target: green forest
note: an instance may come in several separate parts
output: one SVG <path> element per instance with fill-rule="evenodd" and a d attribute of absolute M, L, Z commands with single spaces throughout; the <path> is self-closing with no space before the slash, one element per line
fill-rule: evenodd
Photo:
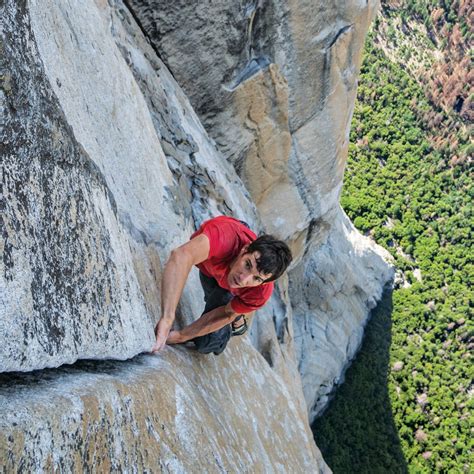
<path fill-rule="evenodd" d="M 474 292 L 473 209 L 474 187 L 472 168 L 473 150 L 465 118 L 436 101 L 426 93 L 425 83 L 412 77 L 404 66 L 388 59 L 377 43 L 376 36 L 381 23 L 377 22 L 367 39 L 351 131 L 349 156 L 340 204 L 359 230 L 372 238 L 392 254 L 397 271 L 393 290 L 387 291 L 380 305 L 373 311 L 360 352 L 346 374 L 346 380 L 338 389 L 328 409 L 314 424 L 313 431 L 324 458 L 335 473 L 440 472 L 473 472 L 474 418 L 472 414 L 474 392 L 472 351 L 474 347 L 473 320 Z M 417 12 L 413 2 L 400 14 L 423 17 L 430 2 L 421 2 Z"/>

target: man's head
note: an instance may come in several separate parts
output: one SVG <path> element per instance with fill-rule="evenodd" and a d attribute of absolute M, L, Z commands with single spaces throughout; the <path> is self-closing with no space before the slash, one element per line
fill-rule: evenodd
<path fill-rule="evenodd" d="M 276 239 L 270 235 L 262 235 L 254 241 L 242 248 L 237 258 L 232 262 L 228 277 L 228 284 L 233 288 L 258 286 L 264 283 L 275 280 L 281 276 L 291 262 L 292 258 L 291 252 L 287 245 L 282 241 Z"/>

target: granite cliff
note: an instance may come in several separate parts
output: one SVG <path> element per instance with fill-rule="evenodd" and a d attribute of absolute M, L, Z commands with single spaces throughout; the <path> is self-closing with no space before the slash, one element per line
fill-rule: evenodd
<path fill-rule="evenodd" d="M 288 471 L 303 472 L 328 470 L 313 442 L 308 422 L 320 411 L 360 343 L 367 316 L 393 273 L 381 250 L 357 232 L 338 205 L 361 50 L 366 30 L 375 11 L 375 2 L 257 2 L 189 5 L 185 2 L 78 0 L 6 1 L 3 8 L 2 167 L 5 200 L 2 230 L 0 356 L 1 457 L 8 471 L 93 468 L 139 470 L 155 465 L 168 472 Z M 217 214 L 232 214 L 247 221 L 256 231 L 270 231 L 289 242 L 297 259 L 288 276 L 282 279 L 272 300 L 254 319 L 250 338 L 234 342 L 219 358 L 198 356 L 182 348 L 168 348 L 160 356 L 136 355 L 149 351 L 160 312 L 160 274 L 171 248 L 185 241 L 202 220 Z M 178 324 L 188 324 L 201 310 L 202 293 L 195 273 L 191 275 L 179 307 Z M 113 359 L 125 362 L 76 362 L 83 359 Z"/>

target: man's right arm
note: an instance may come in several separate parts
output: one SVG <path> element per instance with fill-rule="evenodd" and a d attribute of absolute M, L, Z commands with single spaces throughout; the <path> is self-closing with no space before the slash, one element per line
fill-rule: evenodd
<path fill-rule="evenodd" d="M 208 236 L 200 234 L 185 244 L 173 250 L 163 272 L 162 287 L 162 314 L 156 330 L 156 341 L 152 349 L 152 353 L 158 351 L 164 347 L 167 338 L 174 320 L 177 306 L 188 276 L 192 266 L 202 262 L 208 258 L 210 248 Z"/>

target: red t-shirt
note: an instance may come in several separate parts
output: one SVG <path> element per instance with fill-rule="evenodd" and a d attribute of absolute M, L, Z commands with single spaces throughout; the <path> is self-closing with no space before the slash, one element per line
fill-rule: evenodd
<path fill-rule="evenodd" d="M 230 288 L 228 284 L 227 279 L 231 264 L 238 255 L 243 246 L 253 241 L 257 238 L 256 234 L 238 220 L 228 216 L 220 216 L 204 222 L 198 230 L 192 234 L 191 238 L 204 234 L 209 238 L 210 249 L 208 258 L 196 266 L 207 276 L 214 278 L 220 287 L 229 291 L 235 296 L 231 301 L 231 308 L 237 313 L 249 313 L 263 306 L 271 296 L 274 286 L 273 282 L 264 283 L 256 287 L 238 288 Z"/>

